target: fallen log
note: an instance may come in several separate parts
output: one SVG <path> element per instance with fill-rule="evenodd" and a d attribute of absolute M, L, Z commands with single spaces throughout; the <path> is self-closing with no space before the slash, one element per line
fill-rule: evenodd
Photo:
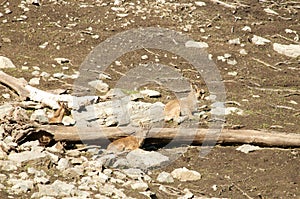
<path fill-rule="evenodd" d="M 33 101 L 39 102 L 48 106 L 52 108 L 53 109 L 57 109 L 60 107 L 58 103 L 59 102 L 66 102 L 69 108 L 71 108 L 78 109 L 80 106 L 85 105 L 93 104 L 97 102 L 99 97 L 97 96 L 84 96 L 80 97 L 69 95 L 63 94 L 65 95 L 59 95 L 50 93 L 39 89 L 29 85 L 28 86 L 28 82 L 24 79 L 19 79 L 9 75 L 4 72 L 0 70 L 0 83 L 6 85 L 12 89 L 20 96 L 21 100 L 29 99 Z"/>
<path fill-rule="evenodd" d="M 251 144 L 260 146 L 277 147 L 300 147 L 300 134 L 290 133 L 270 132 L 254 130 L 238 130 L 224 129 L 220 130 L 204 129 L 187 129 L 165 128 L 152 128 L 147 135 L 146 142 L 166 144 L 173 140 L 175 142 L 179 144 L 190 143 L 190 144 L 199 145 L 205 141 L 207 143 L 226 144 Z M 90 127 L 83 128 L 59 126 L 42 126 L 40 129 L 48 132 L 52 134 L 55 141 L 61 141 L 80 142 L 97 144 L 97 142 L 101 142 L 109 140 L 116 140 L 129 135 L 127 134 L 133 133 L 134 130 L 130 129 L 115 127 L 98 127 L 100 128 Z"/>

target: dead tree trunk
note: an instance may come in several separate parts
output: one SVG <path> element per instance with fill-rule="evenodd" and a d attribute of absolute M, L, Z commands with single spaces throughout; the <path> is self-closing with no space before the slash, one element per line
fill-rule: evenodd
<path fill-rule="evenodd" d="M 178 143 L 192 143 L 196 145 L 202 144 L 204 140 L 208 143 L 227 144 L 252 144 L 260 146 L 279 147 L 300 147 L 300 134 L 291 134 L 275 132 L 271 132 L 252 130 L 237 130 L 223 129 L 219 134 L 218 130 L 214 131 L 210 129 L 186 129 L 164 128 L 152 128 L 147 136 L 147 140 L 152 143 L 168 143 L 173 140 Z M 114 140 L 128 136 L 128 130 L 116 127 L 90 128 L 79 129 L 76 127 L 52 126 L 45 126 L 40 128 L 54 135 L 54 140 L 58 141 L 87 142 L 94 142 L 106 140 Z"/>

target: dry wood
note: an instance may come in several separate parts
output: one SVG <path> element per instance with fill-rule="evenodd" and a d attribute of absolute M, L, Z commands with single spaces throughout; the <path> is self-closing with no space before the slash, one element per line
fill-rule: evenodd
<path fill-rule="evenodd" d="M 25 87 L 27 84 L 26 80 L 22 79 L 18 79 L 7 74 L 0 70 L 0 83 L 4 84 L 11 88 L 12 89 L 19 95 L 21 99 L 27 99 L 25 98 L 29 97 L 29 91 L 25 89 Z"/>
<path fill-rule="evenodd" d="M 275 132 L 271 132 L 252 130 L 240 130 L 223 129 L 220 134 L 214 132 L 210 129 L 182 129 L 178 132 L 179 129 L 171 128 L 152 128 L 147 136 L 147 141 L 154 143 L 167 143 L 174 139 L 179 143 L 185 143 L 202 144 L 204 140 L 207 142 L 216 142 L 218 144 L 252 144 L 260 146 L 281 147 L 300 147 L 300 134 L 291 134 Z M 105 127 L 101 128 L 89 127 L 80 130 L 76 127 L 52 126 L 42 126 L 40 129 L 44 130 L 54 135 L 54 140 L 59 141 L 70 141 L 77 142 L 81 141 L 86 142 L 92 141 L 94 142 L 106 140 L 116 140 L 129 135 L 123 132 L 128 132 L 125 128 L 111 127 Z M 218 132 L 219 130 L 214 131 Z"/>
<path fill-rule="evenodd" d="M 78 106 L 92 104 L 97 102 L 98 98 L 98 96 L 87 96 L 79 97 L 68 95 L 58 95 L 47 92 L 34 87 L 30 86 L 26 80 L 22 79 L 18 79 L 7 74 L 0 70 L 0 83 L 2 83 L 6 85 L 16 91 L 17 93 L 23 100 L 27 98 L 31 99 L 31 100 L 45 104 L 53 109 L 57 109 L 60 108 L 59 101 L 62 102 L 66 102 L 69 108 L 78 108 Z"/>

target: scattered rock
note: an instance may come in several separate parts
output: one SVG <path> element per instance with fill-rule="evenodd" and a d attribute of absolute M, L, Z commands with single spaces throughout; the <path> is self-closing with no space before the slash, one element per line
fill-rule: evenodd
<path fill-rule="evenodd" d="M 143 182 L 136 182 L 132 184 L 131 183 L 131 188 L 138 191 L 146 191 L 149 187 L 147 183 Z"/>
<path fill-rule="evenodd" d="M 173 183 L 174 181 L 174 180 L 171 174 L 167 172 L 164 172 L 164 171 L 160 173 L 157 177 L 157 181 L 163 183 Z"/>
<path fill-rule="evenodd" d="M 152 168 L 156 168 L 160 166 L 161 166 L 169 161 L 169 159 L 168 157 L 163 155 L 158 152 L 152 151 L 145 151 L 141 149 L 137 149 L 132 151 L 127 154 L 126 158 L 128 162 L 130 167 L 132 167 L 139 168 L 144 170 Z"/>
<path fill-rule="evenodd" d="M 46 111 L 43 109 L 37 109 L 39 110 L 35 110 L 32 114 L 30 118 L 31 121 L 36 121 L 42 124 L 48 123 L 48 118 L 46 114 Z"/>
<path fill-rule="evenodd" d="M 235 38 L 237 39 L 232 39 L 228 41 L 229 44 L 238 45 L 240 44 L 240 38 Z"/>
<path fill-rule="evenodd" d="M 197 1 L 196 0 L 195 5 L 201 7 L 206 6 L 206 3 L 201 1 Z"/>
<path fill-rule="evenodd" d="M 265 45 L 266 43 L 270 43 L 271 41 L 262 37 L 254 35 L 251 40 L 252 42 L 253 43 L 257 45 Z"/>
<path fill-rule="evenodd" d="M 61 158 L 58 162 L 58 164 L 56 168 L 59 170 L 63 170 L 67 169 L 70 165 L 70 164 L 69 160 L 65 158 Z"/>
<path fill-rule="evenodd" d="M 4 117 L 8 115 L 8 114 L 14 110 L 14 107 L 10 104 L 5 104 L 1 106 L 0 107 L 0 120 L 4 119 Z"/>
<path fill-rule="evenodd" d="M 0 56 L 0 69 L 12 68 L 16 68 L 16 67 L 9 58 L 2 56 Z"/>
<path fill-rule="evenodd" d="M 179 168 L 172 171 L 171 174 L 172 176 L 180 181 L 184 181 L 182 182 L 189 181 L 196 181 L 201 179 L 201 174 L 199 172 L 192 170 L 190 170 L 185 167 L 181 168 Z"/>
<path fill-rule="evenodd" d="M 64 116 L 62 120 L 62 124 L 65 126 L 71 126 L 75 125 L 76 121 L 70 116 Z"/>
<path fill-rule="evenodd" d="M 104 93 L 108 91 L 109 89 L 109 88 L 108 84 L 105 83 L 101 80 L 95 80 L 88 83 L 88 84 L 97 90 L 101 92 L 105 92 Z"/>
<path fill-rule="evenodd" d="M 190 48 L 207 48 L 209 47 L 207 43 L 203 42 L 198 42 L 190 40 L 191 41 L 187 41 L 185 44 L 185 47 Z"/>
<path fill-rule="evenodd" d="M 44 158 L 47 156 L 46 153 L 35 150 L 36 151 L 25 151 L 18 153 L 10 153 L 8 157 L 8 159 L 17 163 L 24 163 L 29 161 L 33 161 L 38 162 L 42 160 L 44 161 Z"/>
<path fill-rule="evenodd" d="M 242 151 L 240 152 L 247 153 L 251 152 L 262 149 L 260 147 L 247 144 L 243 144 L 245 145 L 240 146 L 235 150 L 240 151 Z"/>
<path fill-rule="evenodd" d="M 286 55 L 286 56 L 296 58 L 300 56 L 300 45 L 292 44 L 286 45 L 275 43 L 273 45 L 273 49 L 277 52 L 281 54 Z"/>
<path fill-rule="evenodd" d="M 40 83 L 40 78 L 33 78 L 29 80 L 29 85 L 35 86 L 33 85 L 39 85 Z"/>
<path fill-rule="evenodd" d="M 63 64 L 68 63 L 71 61 L 69 59 L 65 58 L 56 58 L 54 59 L 57 63 L 62 65 Z"/>
<path fill-rule="evenodd" d="M 141 94 L 146 96 L 153 97 L 160 97 L 161 96 L 160 92 L 153 90 L 148 89 L 140 91 Z"/>
<path fill-rule="evenodd" d="M 74 185 L 73 184 L 69 184 L 65 182 L 59 181 L 61 180 L 56 180 L 53 184 L 49 185 L 44 185 L 38 184 L 38 188 L 39 192 L 38 192 L 33 195 L 36 197 L 48 196 L 59 197 L 70 196 L 74 195 L 74 194 L 76 190 Z"/>

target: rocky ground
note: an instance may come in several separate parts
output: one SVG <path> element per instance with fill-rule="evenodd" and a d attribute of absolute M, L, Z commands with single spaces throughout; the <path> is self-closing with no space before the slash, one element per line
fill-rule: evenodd
<path fill-rule="evenodd" d="M 73 84 L 78 77 L 81 65 L 91 50 L 107 39 L 121 32 L 141 27 L 161 27 L 184 33 L 194 40 L 206 46 L 207 54 L 216 65 L 222 77 L 226 90 L 226 105 L 236 111 L 226 116 L 225 128 L 237 128 L 267 130 L 291 133 L 299 133 L 300 102 L 299 55 L 299 17 L 300 3 L 296 1 L 218 1 L 211 0 L 197 1 L 184 0 L 179 2 L 159 0 L 155 1 L 77 1 L 73 0 L 15 1 L 5 0 L 0 3 L 0 55 L 9 58 L 15 67 L 0 68 L 5 72 L 17 78 L 24 78 L 33 86 L 49 92 L 72 94 Z M 180 147 L 150 151 L 138 150 L 116 156 L 97 146 L 83 146 L 79 144 L 57 143 L 53 146 L 41 147 L 37 141 L 26 142 L 18 145 L 1 126 L 0 183 L 0 198 L 168 198 L 300 198 L 300 167 L 300 149 L 261 148 L 248 154 L 236 150 L 238 146 L 217 146 L 204 158 L 199 157 L 200 146 Z M 112 89 L 125 73 L 139 64 L 159 63 L 169 66 L 177 71 L 204 90 L 208 96 L 208 90 L 202 77 L 187 60 L 164 50 L 145 49 L 127 53 L 117 58 L 104 72 L 110 77 L 103 80 Z M 17 95 L 5 85 L 0 85 L 2 114 L 6 114 L 5 109 L 6 104 L 20 101 Z M 166 103 L 174 95 L 160 85 L 150 84 L 143 86 L 161 92 L 161 97 L 154 99 Z M 207 127 L 210 121 L 209 117 L 202 121 L 201 127 Z M 25 113 L 31 116 L 32 110 Z M 175 159 L 171 154 L 178 154 Z M 1 118 L 1 124 L 6 122 Z M 153 102 L 152 98 L 146 101 Z"/>

